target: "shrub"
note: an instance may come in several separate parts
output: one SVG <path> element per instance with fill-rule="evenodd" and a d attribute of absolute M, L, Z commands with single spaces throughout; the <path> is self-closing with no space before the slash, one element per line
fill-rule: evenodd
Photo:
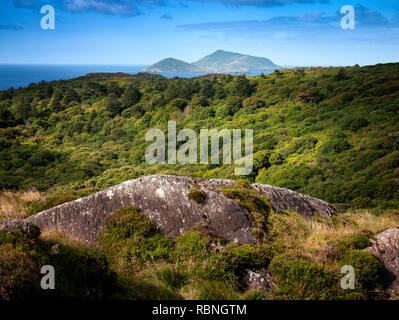
<path fill-rule="evenodd" d="M 202 190 L 196 189 L 192 189 L 188 194 L 188 198 L 200 204 L 204 204 L 206 199 L 206 194 Z"/>
<path fill-rule="evenodd" d="M 351 234 L 346 237 L 346 239 L 340 241 L 338 245 L 338 248 L 342 250 L 355 249 L 361 250 L 371 246 L 372 244 L 368 236 L 363 234 Z"/>
<path fill-rule="evenodd" d="M 22 300 L 37 297 L 41 290 L 39 286 L 40 280 L 40 272 L 38 262 L 33 259 L 29 254 L 21 248 L 16 248 L 10 243 L 0 244 L 0 300 L 13 300 L 17 299 Z"/>
<path fill-rule="evenodd" d="M 324 267 L 303 259 L 298 260 L 294 260 L 284 257 L 280 257 L 272 260 L 268 269 L 277 280 L 277 285 L 278 289 L 273 293 L 274 297 L 281 299 L 333 299 L 337 295 L 334 291 L 338 290 L 338 280 L 331 272 L 327 271 Z"/>
<path fill-rule="evenodd" d="M 187 231 L 182 235 L 178 237 L 174 254 L 176 255 L 177 259 L 184 261 L 191 258 L 196 259 L 206 259 L 210 254 L 212 250 L 209 244 L 209 239 L 203 235 L 200 231 Z"/>
<path fill-rule="evenodd" d="M 26 247 L 31 248 L 37 241 L 40 234 L 40 230 L 39 227 L 31 223 L 27 222 L 23 220 L 16 220 L 9 222 L 5 222 L 2 227 L 2 230 L 0 230 L 0 245 L 4 243 L 11 243 L 17 246 L 25 248 Z"/>
<path fill-rule="evenodd" d="M 268 216 L 271 211 L 271 207 L 268 200 L 265 197 L 258 195 L 246 181 L 238 181 L 234 186 L 221 189 L 221 192 L 227 197 L 236 200 L 240 206 L 244 208 L 248 213 L 253 220 L 255 225 L 253 230 L 253 234 L 258 240 L 262 240 L 265 234 L 266 228 L 266 221 Z"/>
<path fill-rule="evenodd" d="M 39 239 L 40 231 L 38 227 L 25 221 L 14 221 L 3 224 L 3 229 L 0 233 L 0 299 L 20 300 L 24 299 L 59 298 L 100 299 L 109 297 L 116 292 L 116 277 L 108 268 L 108 264 L 101 252 L 95 248 L 79 244 L 63 244 L 57 253 L 52 252 L 51 248 L 57 242 Z M 52 265 L 56 272 L 56 290 L 42 290 L 40 286 L 40 268 L 44 265 Z"/>
<path fill-rule="evenodd" d="M 25 203 L 29 208 L 28 215 L 33 215 L 37 213 L 60 205 L 64 203 L 72 201 L 92 194 L 95 190 L 82 190 L 78 191 L 68 192 L 60 194 L 54 194 L 42 199 L 31 201 Z"/>
<path fill-rule="evenodd" d="M 380 286 L 382 279 L 382 274 L 383 270 L 381 264 L 376 257 L 373 256 L 371 252 L 360 250 L 348 250 L 345 256 L 342 260 L 342 264 L 350 265 L 354 267 L 355 273 L 356 284 L 360 286 L 361 289 L 365 289 L 369 291 L 375 289 Z"/>
<path fill-rule="evenodd" d="M 321 149 L 320 147 L 320 152 L 324 154 L 338 154 L 351 148 L 351 146 L 346 138 L 331 138 L 322 144 Z"/>
<path fill-rule="evenodd" d="M 173 247 L 172 239 L 164 237 L 153 223 L 141 213 L 139 209 L 131 207 L 126 207 L 119 210 L 112 215 L 108 216 L 105 222 L 105 227 L 98 240 L 100 246 L 105 252 L 113 265 L 120 264 L 124 265 L 128 268 L 139 268 L 147 260 L 167 259 Z"/>
<path fill-rule="evenodd" d="M 242 102 L 243 107 L 252 107 L 256 109 L 261 108 L 265 106 L 265 102 L 262 100 L 256 97 L 250 97 L 246 99 Z"/>

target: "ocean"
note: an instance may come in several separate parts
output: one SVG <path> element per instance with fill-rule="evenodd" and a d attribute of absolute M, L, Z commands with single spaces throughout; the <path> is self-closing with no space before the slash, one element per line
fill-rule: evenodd
<path fill-rule="evenodd" d="M 112 73 L 121 72 L 129 74 L 137 74 L 147 66 L 143 65 L 33 65 L 11 64 L 0 64 L 0 90 L 4 90 L 12 87 L 15 89 L 27 86 L 31 83 L 37 83 L 43 80 L 48 81 L 69 79 L 83 76 L 88 73 L 103 72 Z M 191 73 L 187 74 L 170 73 L 161 75 L 169 78 L 176 77 L 186 78 L 204 75 L 204 73 Z M 246 75 L 257 75 L 261 72 L 253 72 Z"/>
<path fill-rule="evenodd" d="M 146 67 L 142 65 L 22 65 L 2 64 L 0 67 L 0 91 L 11 87 L 18 88 L 27 86 L 31 83 L 41 82 L 42 80 L 49 81 L 75 78 L 82 76 L 88 73 L 97 72 L 122 72 L 130 74 L 136 74 Z"/>

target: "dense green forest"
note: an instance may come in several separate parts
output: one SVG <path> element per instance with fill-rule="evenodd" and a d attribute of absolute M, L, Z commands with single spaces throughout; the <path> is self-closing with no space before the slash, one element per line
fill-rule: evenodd
<path fill-rule="evenodd" d="M 0 185 L 3 190 L 51 190 L 62 187 L 72 190 L 89 189 L 98 190 L 132 178 L 155 173 L 164 173 L 209 178 L 223 178 L 238 179 L 232 165 L 147 165 L 144 152 L 151 143 L 145 141 L 145 133 L 152 128 L 161 128 L 166 134 L 168 120 L 176 120 L 178 129 L 190 128 L 198 132 L 202 128 L 254 129 L 254 170 L 247 180 L 284 187 L 314 196 L 345 207 L 391 209 L 399 209 L 399 64 L 381 64 L 376 66 L 336 68 L 302 68 L 276 71 L 272 74 L 253 77 L 224 75 L 214 75 L 187 79 L 177 78 L 168 79 L 158 75 L 90 74 L 76 79 L 32 84 L 25 88 L 0 91 Z"/>

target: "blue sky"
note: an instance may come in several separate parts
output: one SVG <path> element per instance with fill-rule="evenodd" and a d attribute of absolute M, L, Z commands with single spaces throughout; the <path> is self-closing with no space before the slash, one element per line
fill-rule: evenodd
<path fill-rule="evenodd" d="M 361 65 L 390 62 L 399 62 L 399 0 L 376 1 L 298 0 L 20 0 L 2 0 L 0 4 L 0 63 L 71 64 L 150 64 L 167 57 L 172 57 L 192 62 L 218 49 L 266 57 L 280 65 Z M 40 26 L 40 7 L 46 4 L 54 6 L 56 14 L 56 30 L 42 30 Z M 340 26 L 340 8 L 345 5 L 355 6 L 356 30 L 343 30 Z"/>

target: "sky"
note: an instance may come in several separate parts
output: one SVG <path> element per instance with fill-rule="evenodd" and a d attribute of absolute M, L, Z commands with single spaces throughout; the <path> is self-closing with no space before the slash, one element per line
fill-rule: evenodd
<path fill-rule="evenodd" d="M 269 58 L 279 66 L 327 66 L 366 65 L 399 61 L 399 0 L 344 1 L 336 0 L 0 0 L 0 64 L 113 64 L 118 65 L 135 64 L 148 65 L 170 56 L 190 63 L 219 49 Z M 52 5 L 55 10 L 55 29 L 41 29 L 41 20 L 44 15 L 39 11 L 43 5 Z M 355 10 L 355 29 L 342 29 L 341 20 L 344 15 L 339 12 L 344 5 L 352 5 Z"/>

